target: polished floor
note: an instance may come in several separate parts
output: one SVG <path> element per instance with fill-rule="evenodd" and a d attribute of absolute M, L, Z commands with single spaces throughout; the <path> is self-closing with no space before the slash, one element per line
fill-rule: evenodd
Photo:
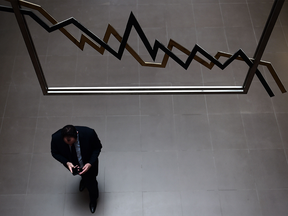
<path fill-rule="evenodd" d="M 282 94 L 268 70 L 262 66 L 258 67 L 276 95 L 273 99 L 269 97 L 256 76 L 247 95 L 143 95 L 99 96 L 43 96 L 14 15 L 0 11 L 0 216 L 79 216 L 90 215 L 87 190 L 78 192 L 79 177 L 74 177 L 59 163 L 53 159 L 50 153 L 50 141 L 52 133 L 67 124 L 84 125 L 95 129 L 104 145 L 100 157 L 99 180 L 100 196 L 95 215 L 107 216 L 288 216 L 288 93 Z M 109 22 L 122 36 L 131 10 L 137 18 L 152 45 L 156 39 L 167 46 L 170 37 L 191 51 L 196 43 L 213 55 L 220 51 L 234 53 L 240 48 L 252 58 L 273 2 L 269 0 L 51 0 L 34 0 L 60 22 L 72 16 L 102 39 Z M 121 62 L 107 51 L 102 55 L 86 44 L 83 52 L 58 31 L 49 34 L 31 19 L 26 17 L 49 86 L 136 86 L 159 85 L 242 85 L 248 69 L 246 63 L 234 61 L 225 71 L 215 68 L 210 70 L 194 61 L 186 71 L 169 58 L 166 69 L 142 67 L 126 50 Z M 288 90 L 288 3 L 286 0 L 262 59 L 271 62 Z M 146 61 L 152 61 L 134 29 L 127 43 Z M 76 28 L 69 25 L 68 30 L 78 39 L 82 33 Z M 119 44 L 112 36 L 108 44 L 116 50 Z M 176 48 L 173 52 L 183 59 L 188 57 Z M 160 62 L 164 54 L 160 51 L 156 61 Z M 1 5 L 10 5 L 7 1 L 1 0 Z"/>

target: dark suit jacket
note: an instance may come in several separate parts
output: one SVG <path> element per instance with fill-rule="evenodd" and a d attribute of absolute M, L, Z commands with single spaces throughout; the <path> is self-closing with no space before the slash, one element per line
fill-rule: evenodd
<path fill-rule="evenodd" d="M 101 151 L 102 146 L 100 141 L 96 133 L 93 129 L 87 127 L 79 126 L 75 126 L 76 130 L 78 131 L 82 158 L 84 164 L 89 163 L 91 164 L 94 169 L 95 167 L 98 171 L 98 157 Z M 61 163 L 67 168 L 68 168 L 66 164 L 68 162 L 72 162 L 72 160 L 69 145 L 65 143 L 61 134 L 61 129 L 60 129 L 52 135 L 51 148 L 51 152 L 53 157 Z M 75 163 L 72 164 L 76 165 Z"/>

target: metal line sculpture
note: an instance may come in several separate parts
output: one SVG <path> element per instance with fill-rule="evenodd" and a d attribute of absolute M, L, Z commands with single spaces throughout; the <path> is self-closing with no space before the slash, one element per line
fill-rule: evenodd
<path fill-rule="evenodd" d="M 83 50 L 86 43 L 102 54 L 104 54 L 105 49 L 121 61 L 125 49 L 143 66 L 165 68 L 170 57 L 182 67 L 187 70 L 193 59 L 211 70 L 215 65 L 223 70 L 235 60 L 244 61 L 251 69 L 254 65 L 254 59 L 247 57 L 243 50 L 239 49 L 236 53 L 232 54 L 219 51 L 214 57 L 209 54 L 202 48 L 197 43 L 191 51 L 190 51 L 175 41 L 170 39 L 167 48 L 156 39 L 152 48 L 140 25 L 132 12 L 129 17 L 123 37 L 109 24 L 106 30 L 103 40 L 102 40 L 72 17 L 63 21 L 59 22 L 55 19 L 40 6 L 23 0 L 9 0 L 13 7 L 0 6 L 0 11 L 10 12 L 14 12 L 17 18 L 15 10 L 15 3 L 19 3 L 20 5 L 37 11 L 43 15 L 48 21 L 52 23 L 51 27 L 42 20 L 34 13 L 28 10 L 22 9 L 18 5 L 18 8 L 24 19 L 24 15 L 28 15 L 44 28 L 48 33 L 59 30 L 78 47 Z M 185 86 L 139 87 L 49 87 L 46 83 L 44 73 L 37 76 L 45 80 L 40 83 L 44 94 L 155 94 L 161 94 L 206 93 L 247 93 L 249 88 L 244 89 L 246 85 L 250 86 L 252 79 L 248 82 L 249 72 L 247 75 L 243 86 Z M 159 49 L 165 53 L 161 63 L 153 62 L 145 62 L 127 42 L 133 26 L 154 62 Z M 282 93 L 286 92 L 284 87 L 270 62 L 259 60 L 258 64 L 266 66 L 271 74 Z M 64 28 L 72 24 L 78 28 L 92 39 L 91 41 L 87 36 L 81 34 L 80 42 Z M 270 97 L 275 96 L 260 71 L 256 67 L 255 73 Z M 109 46 L 108 43 L 111 34 L 119 41 L 120 45 L 117 52 Z M 172 52 L 173 46 L 188 56 L 184 62 Z M 208 62 L 196 55 L 199 52 L 211 62 Z M 218 61 L 220 57 L 224 57 L 228 58 L 223 64 Z"/>

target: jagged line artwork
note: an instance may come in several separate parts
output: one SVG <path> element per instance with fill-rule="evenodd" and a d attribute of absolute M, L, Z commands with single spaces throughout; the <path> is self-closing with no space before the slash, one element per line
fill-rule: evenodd
<path fill-rule="evenodd" d="M 50 27 L 35 14 L 31 11 L 20 9 L 21 13 L 29 16 L 45 29 L 48 33 L 59 30 L 77 46 L 83 51 L 85 43 L 88 44 L 100 53 L 103 54 L 106 49 L 109 52 L 121 61 L 125 49 L 143 66 L 156 67 L 165 68 L 170 57 L 185 69 L 187 69 L 191 63 L 193 59 L 210 69 L 212 69 L 215 65 L 223 70 L 232 62 L 235 60 L 245 61 L 250 68 L 253 64 L 253 59 L 247 57 L 247 55 L 240 49 L 234 54 L 219 52 L 213 57 L 198 45 L 196 44 L 191 52 L 170 38 L 167 48 L 156 39 L 153 48 L 150 44 L 133 13 L 131 12 L 123 37 L 109 24 L 103 39 L 103 41 L 89 30 L 72 17 L 63 21 L 59 22 L 56 20 L 40 6 L 23 0 L 19 0 L 20 5 L 36 10 L 42 14 L 45 18 L 51 22 L 54 25 Z M 144 62 L 138 54 L 127 44 L 132 27 L 134 27 L 150 55 L 154 62 L 155 60 L 159 49 L 161 49 L 165 54 L 161 63 L 151 62 Z M 276 73 L 271 63 L 264 61 L 260 61 L 260 65 L 266 66 L 283 94 L 286 91 L 284 87 Z M 89 38 L 82 34 L 80 41 L 79 41 L 67 31 L 64 27 L 69 25 L 72 24 L 79 28 L 83 32 L 96 42 L 91 41 Z M 258 69 L 257 68 L 256 74 L 262 84 L 270 96 L 274 95 L 266 81 Z M 107 44 L 111 35 L 112 34 L 120 43 L 118 53 Z M 184 62 L 175 55 L 172 51 L 173 47 L 177 48 L 188 56 L 187 60 Z M 8 12 L 14 12 L 12 8 L 3 6 L 1 6 L 0 10 Z M 199 52 L 210 61 L 210 64 L 195 54 Z M 223 64 L 217 60 L 221 57 L 226 57 L 229 59 Z M 97 44 L 96 43 L 100 44 L 100 48 Z"/>

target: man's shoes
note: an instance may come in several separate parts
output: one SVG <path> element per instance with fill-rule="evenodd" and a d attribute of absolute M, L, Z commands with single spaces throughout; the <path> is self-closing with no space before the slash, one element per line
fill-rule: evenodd
<path fill-rule="evenodd" d="M 91 213 L 94 213 L 96 209 L 97 205 L 97 201 L 93 202 L 90 202 L 89 206 L 90 208 Z"/>
<path fill-rule="evenodd" d="M 85 189 L 85 185 L 83 179 L 81 179 L 79 187 L 79 191 L 81 192 Z"/>

